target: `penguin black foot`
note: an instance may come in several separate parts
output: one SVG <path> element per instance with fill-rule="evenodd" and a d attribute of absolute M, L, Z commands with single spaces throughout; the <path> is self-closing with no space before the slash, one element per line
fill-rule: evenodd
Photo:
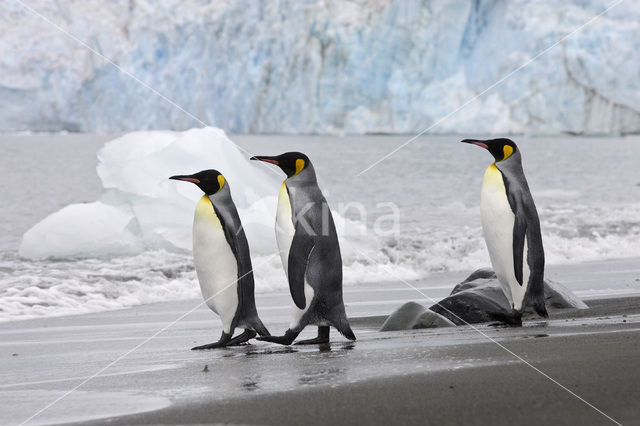
<path fill-rule="evenodd" d="M 514 310 L 513 315 L 510 322 L 508 323 L 513 327 L 522 327 L 522 313 L 518 311 Z"/>
<path fill-rule="evenodd" d="M 232 335 L 224 332 L 222 332 L 222 334 L 218 342 L 213 343 L 194 347 L 190 350 L 204 350 L 220 348 L 226 347 L 231 339 Z"/>
<path fill-rule="evenodd" d="M 296 337 L 298 336 L 299 332 L 294 332 L 290 329 L 286 331 L 284 336 L 261 336 L 257 337 L 257 340 L 275 343 L 288 346 L 292 344 Z"/>
<path fill-rule="evenodd" d="M 499 322 L 489 324 L 489 326 L 497 327 L 501 326 L 510 327 L 522 327 L 522 313 L 514 310 L 510 313 L 502 313 L 504 312 L 496 313 L 492 313 L 491 316 Z"/>
<path fill-rule="evenodd" d="M 301 345 L 322 344 L 329 343 L 330 327 L 328 326 L 318 326 L 318 336 L 312 339 L 302 340 L 295 343 L 295 345 Z"/>
<path fill-rule="evenodd" d="M 248 341 L 253 338 L 256 337 L 257 333 L 253 330 L 245 329 L 245 331 L 241 334 L 231 339 L 227 344 L 227 346 L 235 346 L 240 345 L 247 342 Z"/>

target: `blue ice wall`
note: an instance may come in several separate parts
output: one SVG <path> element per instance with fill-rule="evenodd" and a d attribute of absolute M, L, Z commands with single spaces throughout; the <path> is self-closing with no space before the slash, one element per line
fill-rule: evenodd
<path fill-rule="evenodd" d="M 301 0 L 208 2 L 203 0 L 123 1 L 30 0 L 31 7 L 205 123 L 236 133 L 413 133 L 433 125 L 612 4 L 601 1 L 484 1 L 406 0 L 342 1 Z M 640 1 L 626 0 L 431 129 L 428 133 L 566 133 L 615 134 L 640 131 Z M 0 131 L 54 131 L 117 132 L 138 129 L 184 129 L 202 124 L 14 1 L 0 4 Z"/>

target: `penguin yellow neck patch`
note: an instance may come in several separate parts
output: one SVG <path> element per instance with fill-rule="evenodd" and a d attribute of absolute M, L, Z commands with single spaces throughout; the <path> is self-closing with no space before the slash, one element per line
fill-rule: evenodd
<path fill-rule="evenodd" d="M 225 182 L 225 180 L 224 176 L 220 175 L 218 175 L 217 180 L 218 178 L 219 188 L 220 189 L 224 186 Z"/>
<path fill-rule="evenodd" d="M 512 155 L 513 151 L 513 147 L 512 147 L 509 145 L 504 145 L 503 148 L 504 157 L 503 157 L 502 161 L 506 160 L 508 158 Z"/>
<path fill-rule="evenodd" d="M 296 170 L 295 175 L 296 175 L 302 171 L 305 165 L 305 161 L 302 159 L 297 159 L 296 162 Z"/>
<path fill-rule="evenodd" d="M 209 223 L 213 225 L 217 228 L 221 228 L 222 226 L 220 221 L 216 214 L 209 197 L 210 196 L 204 195 L 199 201 L 196 207 L 195 216 L 195 220 L 205 223 Z"/>
<path fill-rule="evenodd" d="M 494 163 L 486 169 L 482 185 L 483 191 L 497 191 L 506 194 L 506 191 L 502 174 Z"/>

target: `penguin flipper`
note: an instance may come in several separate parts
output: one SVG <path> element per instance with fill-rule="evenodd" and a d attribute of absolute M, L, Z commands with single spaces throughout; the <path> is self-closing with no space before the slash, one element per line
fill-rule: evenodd
<path fill-rule="evenodd" d="M 512 246 L 514 266 L 514 271 L 516 279 L 521 287 L 523 284 L 523 274 L 524 252 L 524 246 L 527 229 L 527 219 L 522 209 L 516 209 L 513 232 L 513 246 Z"/>
<path fill-rule="evenodd" d="M 288 278 L 291 296 L 296 306 L 300 309 L 304 309 L 306 305 L 306 300 L 304 290 L 304 283 L 307 267 L 309 262 L 309 258 L 314 247 L 314 243 L 311 237 L 300 229 L 296 229 L 289 251 L 288 264 Z M 304 258 L 304 262 L 299 260 Z M 296 228 L 302 227 L 298 225 Z"/>

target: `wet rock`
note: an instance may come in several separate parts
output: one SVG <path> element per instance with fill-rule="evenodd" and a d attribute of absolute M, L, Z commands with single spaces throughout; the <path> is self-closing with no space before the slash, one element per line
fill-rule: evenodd
<path fill-rule="evenodd" d="M 571 308 L 582 309 L 586 309 L 589 307 L 572 292 L 562 285 L 554 281 L 546 280 L 544 282 L 545 301 L 547 308 L 566 309 Z"/>
<path fill-rule="evenodd" d="M 497 321 L 506 322 L 506 319 L 512 314 L 505 297 L 499 288 L 499 294 L 492 288 L 488 288 L 485 292 L 474 289 L 464 290 L 446 298 L 429 308 L 431 310 L 448 319 L 456 325 L 462 325 Z M 504 297 L 504 303 L 500 300 Z"/>
<path fill-rule="evenodd" d="M 462 282 L 455 286 L 449 296 L 436 304 L 428 308 L 414 302 L 408 302 L 392 313 L 383 324 L 380 330 L 384 331 L 439 327 L 499 321 L 504 322 L 513 321 L 513 313 L 496 277 L 495 273 L 490 268 L 483 268 L 475 271 Z M 566 309 L 587 309 L 587 305 L 568 289 L 559 283 L 549 280 L 544 280 L 545 301 L 547 309 L 550 313 L 557 310 Z M 523 314 L 525 318 L 529 317 L 534 318 L 538 317 L 532 309 L 526 308 Z"/>
<path fill-rule="evenodd" d="M 483 268 L 474 272 L 461 283 L 455 286 L 449 297 L 430 307 L 433 311 L 449 319 L 458 325 L 495 321 L 503 321 L 511 316 L 511 309 L 495 274 L 491 269 Z M 544 280 L 544 287 L 546 308 L 550 312 L 559 309 L 587 309 L 587 305 L 564 286 L 551 280 Z M 537 317 L 532 308 L 526 308 L 523 315 Z"/>
<path fill-rule="evenodd" d="M 388 331 L 405 330 L 425 328 L 433 328 L 454 326 L 455 324 L 442 316 L 415 302 L 407 302 L 391 314 L 383 324 L 379 331 Z"/>

